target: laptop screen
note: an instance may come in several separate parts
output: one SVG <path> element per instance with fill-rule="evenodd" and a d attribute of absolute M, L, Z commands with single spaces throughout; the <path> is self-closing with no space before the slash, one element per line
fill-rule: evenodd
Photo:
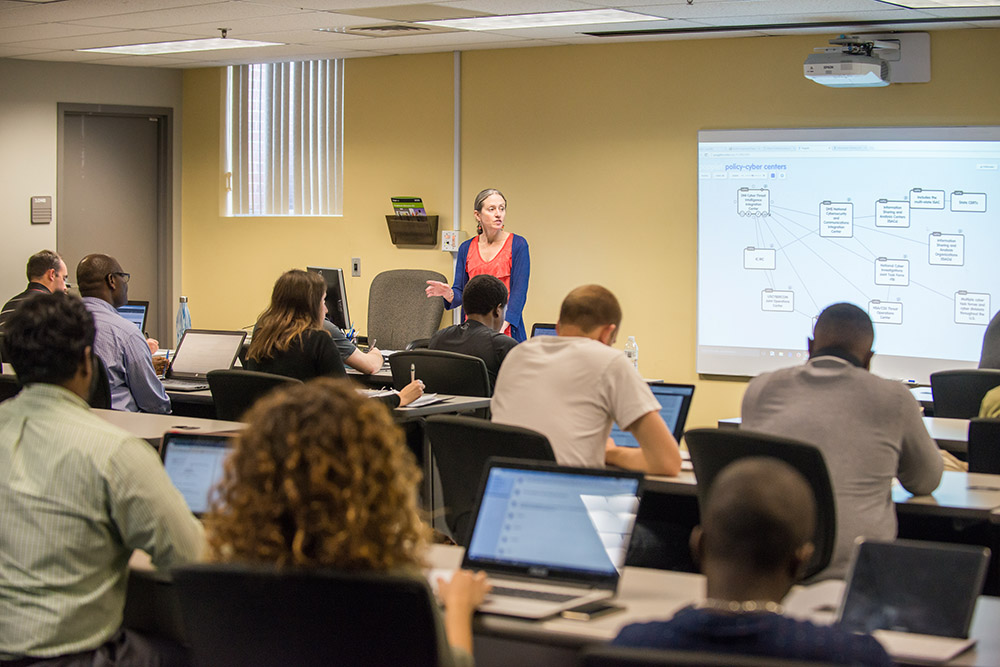
<path fill-rule="evenodd" d="M 523 466 L 495 461 L 488 470 L 463 567 L 543 577 L 574 573 L 615 579 L 623 566 L 639 504 L 641 476 L 635 473 L 545 466 Z"/>
<path fill-rule="evenodd" d="M 231 369 L 247 333 L 240 331 L 216 331 L 188 329 L 181 340 L 171 363 L 170 377 L 203 377 L 210 371 L 218 369 Z"/>
<path fill-rule="evenodd" d="M 863 541 L 857 546 L 840 613 L 840 621 L 847 631 L 868 633 L 879 629 L 962 638 L 967 638 L 976 600 L 981 592 L 989 557 L 989 549 L 963 545 L 898 540 L 894 542 Z"/>
<path fill-rule="evenodd" d="M 661 406 L 660 414 L 676 441 L 680 442 L 684 429 L 694 390 L 694 385 L 684 384 L 651 383 L 650 388 Z M 630 447 L 640 447 L 634 436 L 621 428 L 617 424 L 613 424 L 609 437 L 613 439 L 616 445 Z"/>
<path fill-rule="evenodd" d="M 147 313 L 149 303 L 145 301 L 129 301 L 126 305 L 120 306 L 117 310 L 123 317 L 137 326 L 140 332 L 144 332 Z"/>
<path fill-rule="evenodd" d="M 536 323 L 532 325 L 531 333 L 531 337 L 544 335 L 553 336 L 557 335 L 555 324 L 543 323 Z"/>
<path fill-rule="evenodd" d="M 223 475 L 223 463 L 229 451 L 230 441 L 228 437 L 218 436 L 168 433 L 163 440 L 161 452 L 165 469 L 174 486 L 180 491 L 192 513 L 199 516 L 208 510 L 210 494 Z"/>

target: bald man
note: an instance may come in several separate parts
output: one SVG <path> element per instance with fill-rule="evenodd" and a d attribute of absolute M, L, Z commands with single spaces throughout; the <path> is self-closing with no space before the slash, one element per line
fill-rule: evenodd
<path fill-rule="evenodd" d="M 631 624 L 623 628 L 613 643 L 620 646 L 731 653 L 852 665 L 885 666 L 893 664 L 884 650 L 873 637 L 849 633 L 834 626 L 821 626 L 784 617 L 781 603 L 811 557 L 816 508 L 813 493 L 802 475 L 787 464 L 776 459 L 748 457 L 730 464 L 717 476 L 702 514 L 702 524 L 691 533 L 691 548 L 707 580 L 705 603 L 679 610 L 670 621 Z"/>
<path fill-rule="evenodd" d="M 150 346 L 138 328 L 119 314 L 117 308 L 127 303 L 129 274 L 123 271 L 121 265 L 115 258 L 101 254 L 89 254 L 81 260 L 76 271 L 78 286 L 87 310 L 92 314 L 96 328 L 94 351 L 106 365 L 111 388 L 112 408 L 116 410 L 165 414 L 171 412 L 171 403 L 153 367 Z"/>
<path fill-rule="evenodd" d="M 894 539 L 898 528 L 891 493 L 892 479 L 897 476 L 905 489 L 915 495 L 930 494 L 940 482 L 943 467 L 941 453 L 924 426 L 918 404 L 905 385 L 870 374 L 874 333 L 868 313 L 851 303 L 837 303 L 823 310 L 816 323 L 813 338 L 808 339 L 809 360 L 806 364 L 759 376 L 750 382 L 742 402 L 742 428 L 790 438 L 818 446 L 827 463 L 836 500 L 837 538 L 831 563 L 818 578 L 845 578 L 855 538 Z"/>

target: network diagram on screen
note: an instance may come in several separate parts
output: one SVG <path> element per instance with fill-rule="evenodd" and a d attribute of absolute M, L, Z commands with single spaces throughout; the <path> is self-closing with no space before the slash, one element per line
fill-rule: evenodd
<path fill-rule="evenodd" d="M 699 233 L 698 372 L 747 376 L 806 361 L 806 343 L 818 314 L 831 303 L 847 301 L 867 310 L 876 328 L 874 371 L 889 377 L 925 382 L 933 370 L 977 365 L 985 328 L 1000 305 L 1000 171 L 1000 128 L 859 128 L 851 129 L 700 131 L 699 136 Z"/>

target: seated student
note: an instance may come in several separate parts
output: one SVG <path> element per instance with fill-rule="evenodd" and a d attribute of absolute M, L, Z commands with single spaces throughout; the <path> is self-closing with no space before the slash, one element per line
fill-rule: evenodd
<path fill-rule="evenodd" d="M 749 382 L 742 404 L 742 428 L 806 442 L 819 448 L 827 464 L 836 502 L 837 536 L 833 559 L 818 578 L 845 578 L 855 538 L 894 539 L 897 533 L 897 521 L 890 491 L 895 477 L 908 492 L 918 495 L 931 493 L 940 483 L 943 467 L 941 452 L 924 425 L 917 401 L 903 384 L 879 377 L 869 372 L 875 331 L 867 312 L 848 302 L 828 306 L 819 316 L 808 344 L 809 360 L 804 364 L 760 375 Z"/>
<path fill-rule="evenodd" d="M 981 404 L 980 412 L 978 416 L 985 418 L 995 418 L 1000 417 L 1000 387 L 996 387 L 985 394 Z"/>
<path fill-rule="evenodd" d="M 45 294 L 59 292 L 66 292 L 68 288 L 67 282 L 68 270 L 60 255 L 50 250 L 42 250 L 30 257 L 27 263 L 26 272 L 28 283 L 27 288 L 22 292 L 14 296 L 5 303 L 0 311 L 0 333 L 2 333 L 6 322 L 12 315 L 17 306 L 26 299 L 34 294 Z"/>
<path fill-rule="evenodd" d="M 660 405 L 645 382 L 621 351 L 613 348 L 622 314 L 618 300 L 610 291 L 598 284 L 574 288 L 561 304 L 556 336 L 538 336 L 516 346 L 508 355 L 499 373 L 492 402 L 492 421 L 529 428 L 544 434 L 549 440 L 559 464 L 600 468 L 607 464 L 664 475 L 678 475 L 682 462 L 678 446 L 660 415 Z M 641 448 L 617 447 L 609 437 L 612 421 L 634 434 Z"/>
<path fill-rule="evenodd" d="M 37 295 L 22 304 L 8 322 L 5 339 L 6 353 L 25 389 L 0 405 L 0 566 L 0 665 L 59 667 L 184 665 L 189 659 L 180 647 L 121 628 L 129 557 L 136 548 L 146 551 L 158 568 L 184 564 L 199 558 L 205 545 L 202 527 L 166 474 L 153 447 L 92 413 L 87 403 L 93 372 L 92 356 L 95 334 L 94 320 L 79 298 L 58 293 Z"/>
<path fill-rule="evenodd" d="M 80 261 L 76 270 L 77 280 L 84 303 L 93 316 L 97 332 L 93 350 L 106 365 L 110 383 L 113 409 L 133 412 L 168 413 L 172 410 L 170 400 L 154 368 L 151 354 L 158 346 L 155 341 L 146 339 L 136 326 L 121 315 L 116 309 L 127 304 L 129 275 L 115 258 L 101 254 L 89 254 Z"/>
<path fill-rule="evenodd" d="M 370 346 L 367 352 L 362 352 L 347 336 L 340 328 L 325 317 L 321 323 L 325 331 L 331 336 L 344 364 L 363 374 L 374 374 L 383 367 L 384 359 L 381 351 L 376 346 Z"/>
<path fill-rule="evenodd" d="M 517 341 L 500 332 L 504 325 L 508 292 L 502 281 L 491 275 L 483 274 L 471 278 L 464 289 L 463 303 L 467 319 L 464 323 L 448 327 L 435 333 L 429 341 L 429 349 L 455 352 L 482 358 L 487 367 L 491 389 L 495 385 L 497 374 L 508 352 L 517 345 Z"/>
<path fill-rule="evenodd" d="M 334 341 L 321 325 L 328 310 L 325 302 L 326 284 L 320 274 L 296 269 L 285 272 L 275 282 L 269 307 L 264 311 L 256 323 L 247 356 L 246 369 L 297 378 L 303 381 L 322 376 L 345 377 L 346 371 Z M 399 394 L 388 396 L 382 399 L 390 408 L 407 405 L 424 393 L 422 383 L 418 380 L 406 386 Z"/>
<path fill-rule="evenodd" d="M 815 500 L 807 481 L 787 463 L 769 458 L 743 458 L 727 466 L 714 481 L 700 524 L 691 534 L 691 548 L 707 579 L 706 602 L 679 610 L 670 620 L 631 624 L 622 628 L 613 644 L 628 647 L 720 652 L 853 665 L 887 666 L 893 663 L 875 638 L 785 617 L 780 604 L 814 551 L 810 538 L 814 532 Z"/>
<path fill-rule="evenodd" d="M 329 568 L 347 571 L 409 573 L 419 579 L 430 531 L 419 515 L 415 496 L 422 476 L 389 413 L 380 405 L 363 398 L 347 381 L 322 378 L 279 390 L 261 400 L 247 413 L 247 428 L 239 433 L 227 463 L 216 503 L 204 520 L 212 560 L 304 568 Z M 439 580 L 439 591 L 445 605 L 443 634 L 455 652 L 443 651 L 444 664 L 470 664 L 472 647 L 471 615 L 489 590 L 484 574 L 458 571 L 449 582 Z M 359 603 L 355 601 L 330 600 L 330 604 Z"/>

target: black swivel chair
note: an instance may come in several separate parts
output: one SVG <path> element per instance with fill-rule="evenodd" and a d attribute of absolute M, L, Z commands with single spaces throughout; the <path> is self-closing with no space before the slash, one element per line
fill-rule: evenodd
<path fill-rule="evenodd" d="M 430 338 L 420 338 L 409 342 L 403 349 L 407 351 L 419 349 L 425 349 L 429 348 Z"/>
<path fill-rule="evenodd" d="M 20 390 L 22 388 L 15 375 L 2 375 L 0 378 L 0 401 L 3 401 L 16 395 Z"/>
<path fill-rule="evenodd" d="M 290 383 L 302 383 L 298 379 L 274 374 L 242 370 L 210 370 L 207 377 L 215 408 L 217 420 L 240 421 L 244 413 L 252 406 L 255 401 L 275 388 Z"/>
<path fill-rule="evenodd" d="M 1000 474 L 1000 419 L 972 418 L 969 425 L 967 458 L 970 472 Z"/>
<path fill-rule="evenodd" d="M 1000 370 L 992 369 L 960 369 L 934 372 L 930 376 L 933 399 L 933 413 L 935 417 L 944 417 L 968 419 L 978 416 L 983 398 L 990 389 L 1000 385 Z"/>
<path fill-rule="evenodd" d="M 91 408 L 104 409 L 112 409 L 112 403 L 109 377 L 106 365 L 95 353 L 92 357 L 94 374 L 92 379 L 89 398 L 88 402 Z"/>
<path fill-rule="evenodd" d="M 331 665 L 354 667 L 438 667 L 440 651 L 451 650 L 446 646 L 438 646 L 432 595 L 424 579 L 381 573 L 348 573 L 326 570 L 277 570 L 271 567 L 224 564 L 199 564 L 174 569 L 172 574 L 181 609 L 185 633 L 197 664 L 214 667 L 327 667 Z"/>
<path fill-rule="evenodd" d="M 487 368 L 484 361 L 478 357 L 447 351 L 423 349 L 396 352 L 388 358 L 395 389 L 400 390 L 411 382 L 411 366 L 417 378 L 424 382 L 426 392 L 478 397 L 488 397 L 492 395 L 492 389 Z M 487 407 L 471 413 L 478 417 L 488 418 L 490 413 Z"/>
<path fill-rule="evenodd" d="M 580 667 L 831 667 L 831 663 L 746 655 L 697 651 L 656 650 L 606 646 L 595 646 L 583 650 L 579 662 Z"/>
<path fill-rule="evenodd" d="M 741 458 L 755 456 L 776 458 L 788 463 L 803 475 L 815 494 L 817 513 L 815 534 L 813 540 L 815 551 L 803 574 L 804 579 L 813 576 L 826 568 L 832 557 L 835 545 L 837 524 L 835 499 L 826 463 L 819 449 L 806 443 L 741 429 L 693 429 L 684 433 L 698 485 L 698 506 L 705 506 L 711 485 L 718 473 L 728 464 Z"/>
<path fill-rule="evenodd" d="M 483 469 L 490 457 L 499 457 L 547 461 L 556 461 L 551 446 L 545 435 L 525 428 L 494 423 L 481 419 L 450 415 L 427 416 L 425 427 L 430 453 L 423 458 L 428 462 L 425 477 L 430 481 L 436 466 L 440 480 L 442 496 L 445 507 L 445 522 L 453 539 L 464 546 L 468 544 L 470 526 Z"/>

